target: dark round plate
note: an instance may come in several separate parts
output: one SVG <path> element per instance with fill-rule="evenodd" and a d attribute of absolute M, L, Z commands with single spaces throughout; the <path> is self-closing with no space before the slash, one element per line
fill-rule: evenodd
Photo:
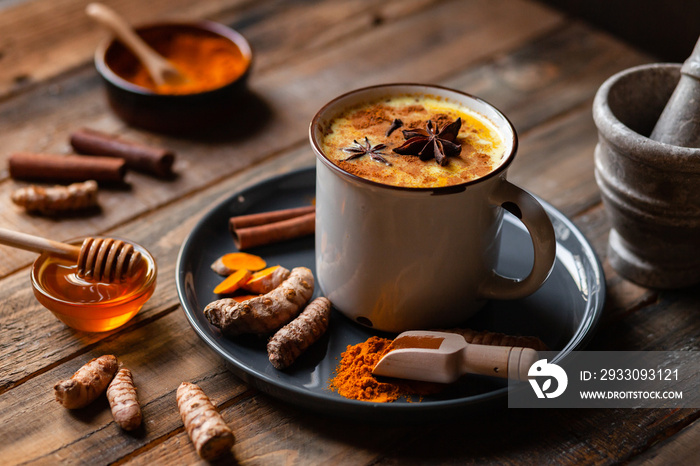
<path fill-rule="evenodd" d="M 225 337 L 205 319 L 202 310 L 208 303 L 218 298 L 212 290 L 223 279 L 210 269 L 210 264 L 222 255 L 236 250 L 228 229 L 228 220 L 231 216 L 286 208 L 310 204 L 315 194 L 315 169 L 309 168 L 271 179 L 233 194 L 204 215 L 182 245 L 178 258 L 176 279 L 178 294 L 185 313 L 193 328 L 206 344 L 222 357 L 233 372 L 251 386 L 293 405 L 328 414 L 385 421 L 433 419 L 457 415 L 462 409 L 490 406 L 492 402 L 504 404 L 509 385 L 504 381 L 485 377 L 465 376 L 438 395 L 424 397 L 420 402 L 397 401 L 392 403 L 378 403 L 349 400 L 328 389 L 328 384 L 342 353 L 348 345 L 357 344 L 378 333 L 357 324 L 334 311 L 328 333 L 296 361 L 292 367 L 282 372 L 273 368 L 268 360 L 264 341 L 253 337 L 233 338 Z M 493 301 L 464 325 L 479 330 L 484 329 L 507 333 L 538 336 L 557 352 L 555 362 L 574 350 L 580 349 L 590 335 L 601 314 L 605 296 L 605 282 L 602 268 L 592 248 L 577 228 L 563 215 L 547 203 L 542 202 L 553 223 L 557 238 L 557 260 L 551 276 L 542 288 L 528 298 L 511 301 Z M 497 268 L 502 275 L 525 276 L 532 264 L 532 245 L 524 226 L 510 214 L 506 214 L 502 234 L 501 258 Z M 260 255 L 271 265 L 279 264 L 289 268 L 304 266 L 315 272 L 313 235 L 308 237 L 247 251 Z"/>

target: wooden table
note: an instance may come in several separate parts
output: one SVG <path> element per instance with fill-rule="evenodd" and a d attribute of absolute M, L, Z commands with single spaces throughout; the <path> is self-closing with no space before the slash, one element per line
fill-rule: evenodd
<path fill-rule="evenodd" d="M 307 124 L 319 106 L 340 93 L 366 85 L 396 81 L 434 82 L 476 94 L 496 105 L 511 118 L 521 137 L 520 153 L 510 171 L 510 179 L 540 196 L 570 217 L 591 241 L 605 266 L 608 296 L 600 328 L 588 348 L 598 350 L 697 350 L 700 321 L 698 288 L 675 292 L 657 292 L 639 287 L 618 276 L 605 262 L 609 226 L 593 176 L 593 150 L 598 136 L 590 114 L 593 96 L 603 81 L 617 71 L 654 60 L 607 35 L 529 0 L 437 0 L 261 1 L 165 0 L 108 2 L 136 24 L 166 17 L 209 18 L 231 25 L 248 37 L 257 54 L 250 86 L 266 110 L 256 131 L 237 130 L 196 138 L 159 135 L 127 127 L 109 111 L 91 58 L 97 41 L 106 35 L 83 15 L 84 2 L 75 0 L 38 0 L 0 4 L 0 154 L 3 164 L 0 200 L 1 226 L 62 240 L 92 234 L 119 235 L 145 245 L 158 259 L 158 290 L 141 312 L 123 328 L 100 334 L 81 333 L 64 326 L 34 299 L 27 276 L 34 254 L 0 247 L 0 439 L 0 463 L 181 464 L 199 461 L 184 429 L 175 404 L 175 390 L 182 381 L 197 382 L 209 395 L 237 436 L 230 461 L 248 464 L 597 463 L 625 462 L 663 464 L 698 462 L 700 412 L 696 409 L 660 409 L 498 410 L 465 414 L 461 420 L 413 425 L 367 425 L 303 411 L 247 387 L 224 367 L 223 362 L 194 333 L 181 309 L 175 289 L 175 262 L 180 245 L 205 210 L 237 189 L 315 162 L 307 141 Z M 56 219 L 29 216 L 14 207 L 8 197 L 21 183 L 8 178 L 5 159 L 15 151 L 69 153 L 68 133 L 84 125 L 147 143 L 169 147 L 177 151 L 177 180 L 161 181 L 133 172 L 128 175 L 129 190 L 105 190 L 100 194 L 101 212 L 93 216 Z M 52 385 L 69 376 L 90 358 L 109 353 L 117 355 L 136 374 L 145 422 L 141 433 L 127 435 L 115 425 L 104 400 L 72 413 L 53 400 Z"/>

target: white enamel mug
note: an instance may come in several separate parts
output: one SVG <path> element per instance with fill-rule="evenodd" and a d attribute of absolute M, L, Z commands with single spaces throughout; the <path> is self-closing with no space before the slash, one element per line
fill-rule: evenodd
<path fill-rule="evenodd" d="M 431 85 L 405 84 L 389 84 L 355 90 L 331 101 L 316 114 L 310 125 L 310 141 L 317 158 L 315 258 L 318 283 L 322 292 L 342 314 L 361 324 L 378 330 L 400 332 L 405 330 L 443 328 L 459 325 L 479 310 L 488 299 L 515 299 L 531 295 L 545 282 L 554 264 L 556 243 L 552 225 L 543 208 L 532 195 L 506 180 L 506 171 L 516 154 L 517 136 L 511 123 L 501 112 L 483 100 L 458 91 Z M 412 94 L 438 96 L 471 109 L 492 122 L 501 131 L 506 147 L 502 163 L 486 176 L 460 185 L 436 188 L 414 188 L 390 186 L 355 176 L 339 168 L 322 152 L 320 141 L 331 120 L 346 109 L 361 103 L 396 94 Z M 527 228 L 534 246 L 534 264 L 528 276 L 521 278 L 505 278 L 493 271 L 497 262 L 504 209 L 514 213 Z"/>

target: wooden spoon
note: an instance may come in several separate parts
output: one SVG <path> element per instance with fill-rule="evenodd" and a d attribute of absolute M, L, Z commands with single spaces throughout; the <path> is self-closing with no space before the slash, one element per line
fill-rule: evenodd
<path fill-rule="evenodd" d="M 77 260 L 79 277 L 94 281 L 115 282 L 123 281 L 134 272 L 141 259 L 141 253 L 135 250 L 133 245 L 120 240 L 108 238 L 95 238 L 89 237 L 84 240 L 81 247 L 59 242 L 48 239 L 6 229 L 0 227 L 0 243 L 15 247 L 40 253 L 44 252 Z"/>
<path fill-rule="evenodd" d="M 400 334 L 392 343 L 394 349 L 385 354 L 373 369 L 373 374 L 414 380 L 445 383 L 452 383 L 466 373 L 486 375 L 517 380 L 526 380 L 529 367 L 539 359 L 537 351 L 528 348 L 470 344 L 459 334 L 431 331 L 408 331 Z"/>
<path fill-rule="evenodd" d="M 110 8 L 100 3 L 89 3 L 86 8 L 86 14 L 113 32 L 121 42 L 129 48 L 139 59 L 155 83 L 159 86 L 166 84 L 176 85 L 184 82 L 188 79 L 166 59 L 149 46 L 144 40 L 139 37 L 123 18 Z"/>

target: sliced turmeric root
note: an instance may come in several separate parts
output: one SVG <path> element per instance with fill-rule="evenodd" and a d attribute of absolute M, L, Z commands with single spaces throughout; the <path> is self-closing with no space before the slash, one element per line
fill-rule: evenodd
<path fill-rule="evenodd" d="M 215 287 L 214 292 L 216 294 L 226 294 L 231 293 L 239 289 L 242 285 L 248 281 L 252 274 L 251 270 L 245 269 L 239 269 L 230 275 L 223 281 Z"/>
<path fill-rule="evenodd" d="M 311 270 L 305 267 L 297 267 L 292 270 L 288 278 L 280 285 L 272 291 L 268 293 L 241 303 L 229 298 L 223 298 L 212 302 L 205 307 L 203 313 L 210 323 L 219 328 L 227 335 L 254 334 L 266 334 L 276 330 L 290 321 L 301 311 L 302 306 L 308 302 L 314 291 L 314 278 Z"/>
<path fill-rule="evenodd" d="M 252 254 L 240 252 L 230 253 L 225 255 L 221 258 L 224 265 L 230 269 L 234 270 L 245 269 L 252 271 L 260 270 L 266 267 L 266 261 L 260 257 Z"/>
<path fill-rule="evenodd" d="M 266 268 L 258 272 L 254 273 L 246 283 L 241 288 L 252 293 L 263 294 L 269 293 L 283 282 L 290 275 L 290 271 L 282 266 L 278 265 Z"/>
<path fill-rule="evenodd" d="M 241 269 L 246 269 L 252 271 L 257 271 L 265 268 L 267 264 L 266 264 L 265 260 L 258 256 L 252 254 L 240 252 L 233 253 L 230 253 L 218 258 L 211 266 L 212 270 L 221 275 L 227 276 Z"/>

